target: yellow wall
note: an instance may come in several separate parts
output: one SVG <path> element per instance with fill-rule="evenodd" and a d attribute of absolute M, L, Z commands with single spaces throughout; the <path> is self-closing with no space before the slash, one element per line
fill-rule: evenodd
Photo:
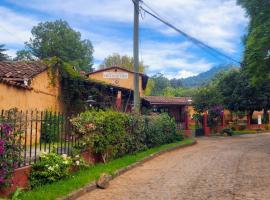
<path fill-rule="evenodd" d="M 112 85 L 116 85 L 116 86 L 134 90 L 134 74 L 130 72 L 124 71 L 126 70 L 116 69 L 108 69 L 108 70 L 95 73 L 89 75 L 89 78 L 105 82 Z M 112 78 L 104 78 L 103 75 L 104 72 L 119 72 L 128 73 L 128 79 Z M 142 94 L 142 78 L 143 77 L 139 76 L 139 90 L 141 96 Z"/>
<path fill-rule="evenodd" d="M 8 85 L 4 83 L 0 83 L 0 109 L 9 110 L 7 109 L 17 108 L 24 111 L 27 110 L 37 110 L 41 111 L 45 110 L 58 111 L 63 111 L 63 107 L 59 97 L 60 91 L 59 83 L 58 80 L 55 86 L 51 86 L 51 81 L 46 71 L 38 75 L 33 79 L 31 84 L 32 90 L 29 90 Z"/>

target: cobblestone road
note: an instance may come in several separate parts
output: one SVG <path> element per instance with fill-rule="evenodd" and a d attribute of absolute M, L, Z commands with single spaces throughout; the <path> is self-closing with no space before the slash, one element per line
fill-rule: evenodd
<path fill-rule="evenodd" d="M 198 144 L 194 146 L 164 154 L 130 171 L 111 181 L 109 189 L 104 190 L 95 190 L 79 198 L 79 200 L 129 200 L 133 199 L 140 200 L 169 200 L 173 199 L 186 200 L 248 200 L 270 200 L 270 134 L 260 134 L 258 135 L 247 135 L 239 137 L 227 138 L 205 138 L 199 139 Z"/>

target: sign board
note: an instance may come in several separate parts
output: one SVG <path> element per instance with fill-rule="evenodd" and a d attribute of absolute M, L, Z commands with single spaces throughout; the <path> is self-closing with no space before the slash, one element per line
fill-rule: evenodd
<path fill-rule="evenodd" d="M 262 116 L 260 115 L 258 115 L 258 125 L 261 125 L 262 123 Z"/>
<path fill-rule="evenodd" d="M 124 72 L 103 72 L 103 78 L 108 79 L 128 79 L 128 73 Z"/>

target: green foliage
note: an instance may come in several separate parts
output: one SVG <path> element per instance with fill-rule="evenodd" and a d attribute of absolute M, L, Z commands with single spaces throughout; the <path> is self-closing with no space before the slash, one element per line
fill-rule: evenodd
<path fill-rule="evenodd" d="M 57 78 L 59 78 L 61 86 L 61 97 L 64 103 L 66 110 L 69 114 L 72 114 L 84 111 L 85 109 L 89 108 L 86 102 L 89 96 L 92 96 L 95 101 L 97 102 L 95 106 L 102 109 L 107 108 L 111 108 L 113 105 L 112 96 L 116 96 L 116 90 L 111 92 L 111 86 L 107 84 L 93 80 L 88 79 L 84 76 L 80 75 L 74 68 L 70 63 L 64 62 L 59 58 L 55 57 L 51 57 L 53 58 L 43 60 L 43 63 L 49 67 L 48 72 L 51 80 L 51 84 L 54 85 L 56 84 Z"/>
<path fill-rule="evenodd" d="M 166 96 L 183 97 L 190 97 L 194 96 L 195 92 L 196 94 L 197 88 L 186 88 L 180 87 L 178 88 L 168 87 L 163 91 L 163 95 Z"/>
<path fill-rule="evenodd" d="M 58 115 L 57 113 L 53 113 L 49 111 L 45 111 L 44 114 L 41 131 L 41 139 L 42 141 L 47 143 L 56 142 L 59 140 L 59 136 L 62 130 L 63 118 L 62 115 Z"/>
<path fill-rule="evenodd" d="M 17 61 L 31 61 L 35 60 L 34 57 L 29 50 L 23 49 L 21 50 L 20 50 L 16 52 L 16 57 L 12 60 Z"/>
<path fill-rule="evenodd" d="M 122 56 L 120 54 L 114 53 L 115 54 L 111 55 L 104 59 L 103 63 L 100 65 L 100 69 L 108 68 L 109 67 L 116 66 L 121 67 L 127 69 L 131 71 L 133 71 L 134 63 L 134 58 L 126 55 Z M 144 65 L 145 64 L 141 61 L 139 64 L 139 72 L 143 73 L 147 70 L 148 66 Z"/>
<path fill-rule="evenodd" d="M 170 118 L 167 114 L 163 114 L 154 116 L 139 116 L 122 113 L 109 110 L 105 111 L 91 110 L 84 112 L 71 120 L 71 121 L 75 128 L 76 132 L 83 141 L 81 148 L 85 150 L 89 148 L 93 149 L 96 153 L 102 156 L 104 162 L 107 162 L 108 160 L 122 156 L 126 154 L 130 154 L 148 148 L 175 141 L 181 138 L 176 133 L 174 120 Z"/>
<path fill-rule="evenodd" d="M 31 32 L 32 36 L 28 42 L 26 42 L 26 48 L 23 52 L 19 52 L 19 56 L 23 54 L 24 59 L 26 54 L 27 56 L 32 55 L 37 58 L 42 59 L 47 59 L 53 57 L 59 57 L 62 61 L 71 63 L 74 66 L 78 67 L 83 70 L 90 71 L 93 63 L 93 46 L 89 40 L 81 40 L 81 34 L 72 29 L 66 21 L 60 20 L 55 20 L 57 21 L 40 23 L 38 25 L 33 27 Z"/>
<path fill-rule="evenodd" d="M 233 131 L 233 130 L 229 128 L 225 128 L 223 129 L 222 129 L 221 133 L 223 134 L 227 134 L 228 136 L 232 136 L 234 132 Z"/>
<path fill-rule="evenodd" d="M 149 86 L 152 86 L 150 95 L 153 96 L 158 96 L 162 95 L 164 90 L 168 87 L 170 87 L 170 82 L 163 74 L 159 73 L 160 74 L 156 74 L 149 79 L 153 81 L 153 84 Z"/>
<path fill-rule="evenodd" d="M 0 124 L 0 136 L 1 134 L 0 143 L 0 189 L 4 187 L 8 186 L 12 183 L 11 180 L 12 175 L 16 167 L 18 167 L 18 162 L 19 164 L 20 160 L 21 145 L 18 140 L 19 133 L 18 132 L 14 132 L 12 128 L 9 124 L 1 123 Z"/>
<path fill-rule="evenodd" d="M 79 171 L 71 176 L 63 180 L 50 184 L 45 185 L 41 187 L 38 187 L 30 191 L 24 191 L 21 196 L 20 195 L 21 200 L 54 200 L 60 197 L 63 197 L 76 190 L 85 186 L 90 183 L 94 181 L 103 173 L 114 174 L 116 171 L 128 166 L 141 160 L 149 156 L 159 152 L 187 144 L 191 144 L 194 140 L 188 138 L 180 142 L 173 143 L 164 145 L 143 151 L 139 152 L 135 154 L 125 156 L 111 161 L 105 164 L 98 164 L 81 171 Z"/>
<path fill-rule="evenodd" d="M 238 3 L 245 9 L 248 16 L 250 20 L 249 25 L 247 36 L 245 38 L 244 69 L 247 74 L 251 77 L 254 83 L 258 83 L 264 81 L 269 81 L 270 69 L 269 67 L 270 63 L 270 29 L 269 31 L 270 24 L 270 4 L 269 0 L 238 0 Z"/>
<path fill-rule="evenodd" d="M 205 86 L 198 89 L 194 95 L 193 98 L 193 105 L 196 112 L 201 113 L 202 113 L 208 110 L 213 106 L 220 105 L 222 104 L 222 97 L 218 89 L 215 84 L 212 84 Z"/>
<path fill-rule="evenodd" d="M 5 61 L 9 60 L 9 56 L 3 52 L 7 51 L 7 49 L 3 48 L 6 46 L 2 44 L 0 46 L 0 61 Z"/>
<path fill-rule="evenodd" d="M 11 198 L 11 200 L 20 200 L 21 199 L 20 196 L 22 193 L 22 189 L 18 188 L 17 188 L 13 194 Z"/>
<path fill-rule="evenodd" d="M 159 115 L 146 117 L 145 126 L 146 139 L 145 143 L 149 148 L 157 146 L 179 140 L 181 136 L 178 137 L 177 133 L 176 132 L 175 123 L 174 119 L 169 117 L 166 113 L 163 113 Z"/>
<path fill-rule="evenodd" d="M 30 177 L 30 183 L 32 188 L 40 186 L 45 184 L 54 182 L 66 177 L 70 174 L 70 169 L 72 165 L 72 159 L 66 155 L 65 154 L 61 155 L 60 155 L 56 153 L 52 153 L 46 154 L 48 153 L 43 153 L 40 157 L 40 161 L 36 163 L 32 166 Z"/>

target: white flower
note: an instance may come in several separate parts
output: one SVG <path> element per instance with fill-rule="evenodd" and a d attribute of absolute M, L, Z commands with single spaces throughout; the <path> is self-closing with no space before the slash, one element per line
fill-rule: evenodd
<path fill-rule="evenodd" d="M 80 163 L 80 161 L 76 161 L 76 165 L 79 165 Z"/>
<path fill-rule="evenodd" d="M 79 158 L 81 156 L 77 155 L 76 154 L 75 158 Z"/>
<path fill-rule="evenodd" d="M 63 159 L 67 159 L 67 154 L 62 154 Z"/>
<path fill-rule="evenodd" d="M 54 167 L 50 166 L 49 165 L 48 170 L 53 171 L 54 171 Z"/>
<path fill-rule="evenodd" d="M 64 163 L 62 164 L 68 164 L 68 161 L 66 160 L 62 162 Z"/>

